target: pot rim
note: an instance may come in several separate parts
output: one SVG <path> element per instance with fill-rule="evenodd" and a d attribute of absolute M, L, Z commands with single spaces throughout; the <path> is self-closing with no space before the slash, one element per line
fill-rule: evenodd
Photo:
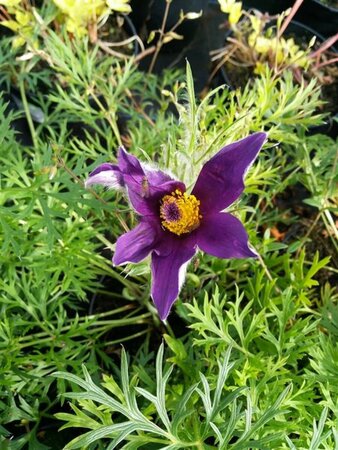
<path fill-rule="evenodd" d="M 138 36 L 138 34 L 134 25 L 130 17 L 126 14 L 121 14 L 121 15 L 124 19 L 129 29 L 128 31 L 125 31 L 132 36 Z M 135 39 L 133 43 L 133 56 L 135 56 L 135 57 L 139 54 L 140 50 L 140 46 L 139 43 L 137 39 Z"/>
<path fill-rule="evenodd" d="M 311 1 L 317 4 L 325 10 L 326 10 L 333 13 L 338 14 L 338 7 L 336 8 L 326 4 L 319 0 L 313 0 Z"/>

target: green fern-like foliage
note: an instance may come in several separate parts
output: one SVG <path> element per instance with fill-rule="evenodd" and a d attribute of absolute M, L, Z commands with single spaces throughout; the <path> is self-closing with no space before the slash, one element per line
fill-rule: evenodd
<path fill-rule="evenodd" d="M 73 414 L 59 413 L 57 418 L 68 421 L 64 427 L 83 427 L 92 429 L 70 442 L 65 448 L 72 449 L 86 447 L 103 438 L 107 449 L 113 449 L 123 442 L 123 448 L 140 448 L 147 444 L 153 443 L 155 448 L 169 449 L 190 448 L 244 449 L 252 446 L 256 448 L 265 448 L 268 442 L 279 441 L 280 433 L 268 435 L 264 434 L 264 426 L 285 413 L 283 406 L 285 399 L 290 391 L 290 386 L 286 388 L 264 412 L 253 411 L 250 395 L 243 387 L 227 393 L 226 381 L 235 364 L 230 361 L 231 352 L 230 347 L 218 364 L 217 377 L 206 376 L 200 372 L 197 382 L 182 392 L 169 407 L 166 403 L 167 394 L 170 390 L 170 376 L 174 366 L 167 367 L 163 371 L 163 356 L 164 348 L 162 344 L 156 357 L 156 389 L 152 393 L 138 385 L 138 380 L 134 376 L 130 381 L 126 352 L 122 350 L 121 367 L 121 374 L 119 382 L 109 376 L 104 378 L 103 389 L 94 384 L 84 366 L 84 379 L 66 373 L 58 372 L 53 375 L 67 380 L 80 387 L 81 392 L 69 392 L 64 395 L 81 405 L 80 409 L 72 403 Z M 246 410 L 242 408 L 246 397 Z M 206 444 L 213 441 L 218 446 Z"/>

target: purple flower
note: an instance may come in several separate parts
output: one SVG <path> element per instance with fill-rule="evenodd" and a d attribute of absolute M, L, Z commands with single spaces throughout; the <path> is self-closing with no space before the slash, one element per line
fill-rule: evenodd
<path fill-rule="evenodd" d="M 85 185 L 99 184 L 114 188 L 125 188 L 132 206 L 140 217 L 139 224 L 132 230 L 118 238 L 113 263 L 117 265 L 129 263 L 137 263 L 151 254 L 152 285 L 151 294 L 161 319 L 166 319 L 184 281 L 186 266 L 198 249 L 220 258 L 246 258 L 257 256 L 248 246 L 248 236 L 242 223 L 235 216 L 222 211 L 233 203 L 243 191 L 244 187 L 243 179 L 249 167 L 254 161 L 266 138 L 266 133 L 259 132 L 224 147 L 203 166 L 191 193 L 187 193 L 184 183 L 172 179 L 169 175 L 140 163 L 138 159 L 120 147 L 117 165 L 105 163 L 96 168 L 89 176 Z"/>

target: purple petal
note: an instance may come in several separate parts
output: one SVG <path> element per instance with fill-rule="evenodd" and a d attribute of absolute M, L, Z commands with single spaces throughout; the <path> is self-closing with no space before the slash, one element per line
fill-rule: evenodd
<path fill-rule="evenodd" d="M 90 173 L 89 177 L 93 176 L 103 171 L 120 171 L 117 165 L 109 163 L 103 163 L 97 167 Z"/>
<path fill-rule="evenodd" d="M 144 175 L 144 171 L 139 160 L 133 155 L 124 150 L 121 146 L 118 150 L 118 158 L 117 156 L 119 169 L 124 173 L 134 175 L 139 175 L 143 176 Z"/>
<path fill-rule="evenodd" d="M 178 189 L 184 192 L 186 190 L 184 184 L 178 181 L 173 180 L 169 175 L 164 173 L 159 170 L 154 170 L 142 165 L 135 156 L 131 155 L 120 147 L 118 157 L 119 168 L 123 175 L 123 179 L 126 185 L 130 201 L 133 207 L 140 215 L 144 216 L 159 215 L 159 202 L 162 197 Z"/>
<path fill-rule="evenodd" d="M 155 226 L 151 222 L 143 220 L 134 229 L 124 234 L 118 238 L 114 255 L 113 260 L 114 265 L 119 265 L 131 262 L 136 263 L 142 260 L 153 250 L 157 240 L 158 240 L 158 234 Z"/>
<path fill-rule="evenodd" d="M 203 218 L 200 226 L 197 230 L 197 244 L 200 249 L 206 253 L 210 254 L 219 258 L 239 258 L 258 257 L 248 246 L 248 235 L 242 223 L 236 218 L 230 214 L 226 213 L 215 213 Z"/>
<path fill-rule="evenodd" d="M 221 150 L 203 166 L 192 192 L 201 202 L 201 209 L 202 215 L 211 212 L 218 212 L 223 210 L 235 201 L 243 191 L 244 187 L 243 179 L 248 169 L 255 159 L 266 138 L 266 133 L 259 132 L 226 146 Z"/>
<path fill-rule="evenodd" d="M 178 189 L 185 193 L 185 185 L 181 182 L 173 180 L 169 175 L 159 170 L 151 168 L 146 165 L 142 165 L 136 157 L 130 154 L 120 147 L 118 153 L 118 165 L 106 163 L 99 166 L 91 173 L 85 184 L 86 187 L 92 184 L 101 184 L 108 187 L 114 188 L 125 187 L 132 205 L 136 212 L 142 216 L 154 216 L 159 217 L 159 203 L 162 197 Z"/>
<path fill-rule="evenodd" d="M 85 182 L 85 188 L 93 184 L 100 184 L 110 188 L 118 188 L 123 187 L 124 183 L 122 175 L 117 165 L 115 165 L 108 163 L 104 163 L 99 165 L 95 170 L 91 172 L 88 178 Z"/>
<path fill-rule="evenodd" d="M 148 182 L 153 185 L 158 185 L 173 180 L 170 176 L 162 171 L 142 163 L 134 156 L 125 151 L 121 146 L 118 152 L 118 166 L 121 172 L 128 175 L 138 183 L 142 182 L 143 178 L 146 177 Z"/>
<path fill-rule="evenodd" d="M 166 240 L 162 241 L 162 245 L 155 250 L 152 254 L 152 287 L 151 294 L 161 320 L 165 320 L 169 313 L 172 305 L 177 298 L 185 278 L 185 273 L 187 264 L 194 255 L 196 251 L 196 246 L 194 240 L 190 238 L 181 239 L 169 236 L 166 232 Z"/>

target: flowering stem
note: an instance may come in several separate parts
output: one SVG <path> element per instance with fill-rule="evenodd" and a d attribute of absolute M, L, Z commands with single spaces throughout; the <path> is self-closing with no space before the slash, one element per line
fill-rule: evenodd
<path fill-rule="evenodd" d="M 292 19 L 302 4 L 304 0 L 296 0 L 292 8 L 290 13 L 285 19 L 283 22 L 281 27 L 278 31 L 278 40 L 282 35 Z"/>
<path fill-rule="evenodd" d="M 162 47 L 163 43 L 163 39 L 164 33 L 169 11 L 171 0 L 166 0 L 166 6 L 164 14 L 160 31 L 160 36 L 156 46 L 156 49 L 150 64 L 148 71 L 149 74 L 153 71 L 158 55 Z"/>
<path fill-rule="evenodd" d="M 135 58 L 135 62 L 139 62 L 140 61 L 145 57 L 155 52 L 156 50 L 156 46 L 154 45 L 150 47 L 149 47 L 138 54 Z"/>
<path fill-rule="evenodd" d="M 1 12 L 0 17 L 1 21 L 6 20 L 10 20 L 11 18 L 11 17 L 3 6 L 0 5 L 0 14 Z M 3 17 L 2 15 L 3 13 Z"/>

